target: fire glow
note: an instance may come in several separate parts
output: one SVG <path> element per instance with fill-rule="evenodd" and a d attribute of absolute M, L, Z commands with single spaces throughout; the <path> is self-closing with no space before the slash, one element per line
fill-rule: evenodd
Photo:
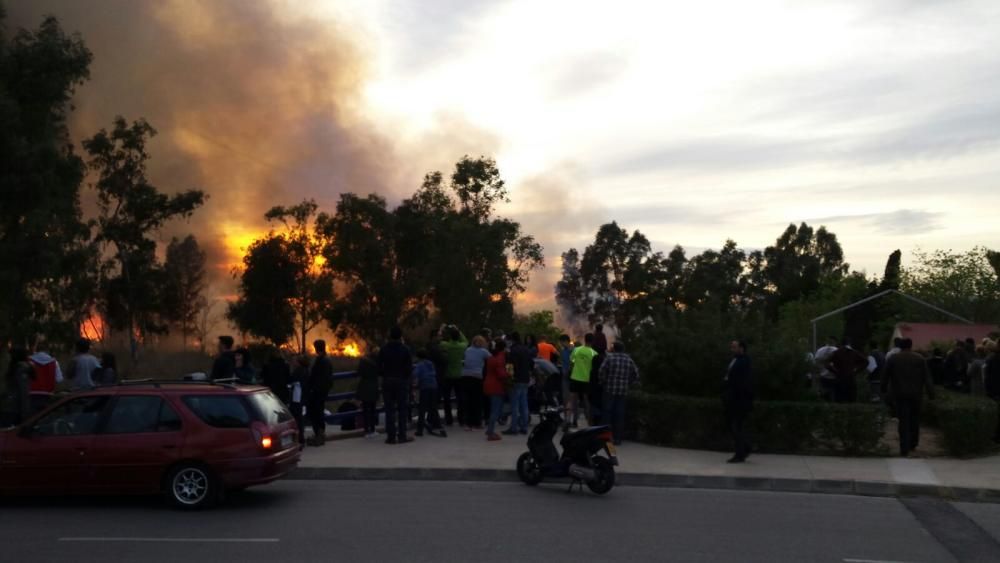
<path fill-rule="evenodd" d="M 89 340 L 99 342 L 103 341 L 104 337 L 104 323 L 102 317 L 95 313 L 81 322 L 79 329 L 80 336 Z"/>
<path fill-rule="evenodd" d="M 338 354 L 345 357 L 351 357 L 353 358 L 361 356 L 361 352 L 360 348 L 357 343 L 353 342 L 346 343 L 339 349 Z"/>

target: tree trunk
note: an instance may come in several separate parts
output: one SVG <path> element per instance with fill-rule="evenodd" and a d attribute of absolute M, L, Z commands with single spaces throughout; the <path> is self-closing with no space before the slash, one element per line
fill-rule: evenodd
<path fill-rule="evenodd" d="M 306 311 L 307 307 L 304 301 L 300 313 L 301 329 L 300 354 L 305 355 L 307 352 L 306 346 L 307 330 L 307 324 Z"/>

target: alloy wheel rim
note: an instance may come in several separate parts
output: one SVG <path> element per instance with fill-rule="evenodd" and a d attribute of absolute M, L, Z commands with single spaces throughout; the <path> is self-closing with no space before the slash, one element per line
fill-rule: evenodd
<path fill-rule="evenodd" d="M 173 487 L 174 497 L 180 502 L 187 505 L 191 505 L 196 504 L 205 498 L 208 490 L 208 479 L 206 474 L 201 470 L 194 468 L 188 468 L 175 475 L 173 482 Z"/>

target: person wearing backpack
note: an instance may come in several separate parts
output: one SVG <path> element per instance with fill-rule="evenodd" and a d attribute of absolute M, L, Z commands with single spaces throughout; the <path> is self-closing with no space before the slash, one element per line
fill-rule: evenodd
<path fill-rule="evenodd" d="M 28 360 L 34 372 L 34 377 L 31 382 L 30 386 L 30 390 L 40 392 L 52 393 L 56 390 L 56 385 L 64 380 L 63 374 L 58 361 L 45 351 L 39 351 L 31 356 Z"/>

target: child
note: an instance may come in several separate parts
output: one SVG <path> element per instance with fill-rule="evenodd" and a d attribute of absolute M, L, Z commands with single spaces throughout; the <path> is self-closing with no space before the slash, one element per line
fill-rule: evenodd
<path fill-rule="evenodd" d="M 298 427 L 298 441 L 301 450 L 305 445 L 305 425 L 303 403 L 303 387 L 309 375 L 309 369 L 310 359 L 307 355 L 302 355 L 296 358 L 296 366 L 291 375 L 289 380 L 290 394 L 290 410 L 295 420 Z"/>
<path fill-rule="evenodd" d="M 440 430 L 439 436 L 445 436 L 437 409 L 437 394 L 438 386 L 436 370 L 434 364 L 429 358 L 426 350 L 422 349 L 417 352 L 418 361 L 414 367 L 413 374 L 419 390 L 418 422 L 416 436 L 423 436 L 425 425 L 430 434 L 435 434 L 435 430 Z"/>

